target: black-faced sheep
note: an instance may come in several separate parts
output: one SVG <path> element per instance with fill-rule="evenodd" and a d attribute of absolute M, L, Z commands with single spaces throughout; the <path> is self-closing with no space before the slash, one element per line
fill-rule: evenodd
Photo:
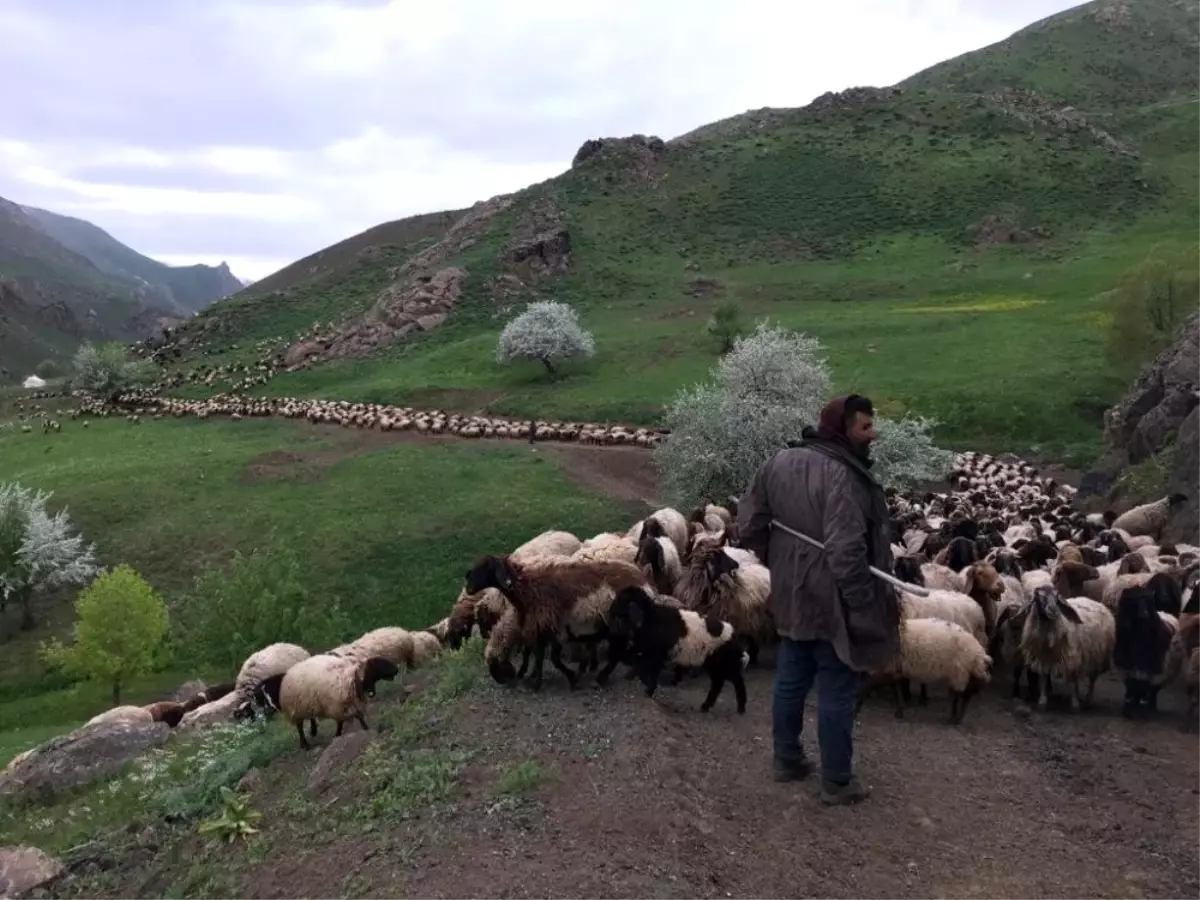
<path fill-rule="evenodd" d="M 760 646 L 776 641 L 777 634 L 770 608 L 770 574 L 768 569 L 749 555 L 749 551 L 723 547 L 716 543 L 700 540 L 693 546 L 691 556 L 673 595 L 689 610 L 727 622 L 733 626 L 736 635 L 747 651 L 751 666 L 756 665 Z"/>
<path fill-rule="evenodd" d="M 670 507 L 664 507 L 656 511 L 630 528 L 626 536 L 636 547 L 647 527 L 653 536 L 670 538 L 682 560 L 688 553 L 690 532 L 688 522 L 680 512 Z"/>
<path fill-rule="evenodd" d="M 710 677 L 710 689 L 700 708 L 705 713 L 713 707 L 726 681 L 733 684 L 739 714 L 745 714 L 746 694 L 743 673 L 748 657 L 734 639 L 733 625 L 711 616 L 704 617 L 695 612 L 658 603 L 643 588 L 629 587 L 619 592 L 612 604 L 611 619 L 613 629 L 626 636 L 629 643 L 628 656 L 649 697 L 654 697 L 662 667 L 674 666 L 676 684 L 684 668 L 701 667 Z"/>
<path fill-rule="evenodd" d="M 1071 709 L 1091 705 L 1096 679 L 1110 667 L 1116 632 L 1115 620 L 1104 604 L 1085 598 L 1064 599 L 1052 585 L 1044 585 L 1035 589 L 1028 604 L 1014 613 L 1014 625 L 1020 629 L 1020 645 L 1023 664 L 1032 672 L 1042 677 L 1037 704 L 1044 708 L 1048 703 L 1048 677 L 1064 678 L 1071 687 Z M 1086 694 L 1080 694 L 1080 680 L 1087 680 Z"/>
<path fill-rule="evenodd" d="M 648 527 L 642 534 L 639 544 L 635 561 L 654 585 L 658 593 L 671 595 L 682 575 L 682 567 L 677 549 L 671 540 L 664 536 L 654 536 Z"/>
<path fill-rule="evenodd" d="M 337 657 L 322 654 L 305 659 L 289 668 L 285 673 L 274 675 L 262 682 L 255 691 L 255 702 L 262 708 L 280 711 L 297 729 L 301 748 L 310 747 L 304 735 L 303 722 L 309 720 L 311 737 L 317 735 L 317 720 L 327 718 L 337 721 L 336 736 L 340 736 L 345 722 L 352 718 L 357 720 L 365 730 L 370 729 L 364 715 L 367 698 L 374 695 L 375 685 L 381 679 L 394 678 L 399 670 L 394 663 L 381 657 L 371 657 L 361 660 Z"/>
<path fill-rule="evenodd" d="M 253 654 L 245 660 L 235 681 L 234 700 L 223 698 L 222 705 L 229 705 L 236 711 L 235 718 L 245 718 L 254 716 L 252 699 L 258 686 L 269 677 L 283 674 L 293 665 L 310 657 L 308 651 L 298 645 L 282 642 L 269 645 Z M 185 725 L 189 716 L 198 716 L 205 706 L 185 717 Z"/>
<path fill-rule="evenodd" d="M 1148 585 L 1127 588 L 1117 603 L 1115 644 L 1112 653 L 1113 665 L 1124 678 L 1125 692 L 1122 714 L 1127 717 L 1133 717 L 1143 706 L 1150 711 L 1157 710 L 1157 695 L 1162 686 L 1178 675 L 1184 661 L 1182 645 L 1173 643 L 1179 627 L 1177 617 L 1158 610 L 1156 591 Z"/>
<path fill-rule="evenodd" d="M 327 651 L 326 655 L 349 658 L 360 661 L 373 657 L 382 657 L 397 666 L 411 670 L 415 667 L 414 652 L 414 640 L 412 634 L 404 628 L 388 626 L 375 629 L 364 634 L 352 642 Z"/>
<path fill-rule="evenodd" d="M 551 662 L 564 675 L 573 689 L 577 683 L 579 675 L 564 664 L 561 657 L 562 647 L 569 640 L 579 638 L 608 638 L 607 619 L 613 596 L 624 587 L 647 585 L 645 577 L 636 564 L 613 561 L 584 562 L 569 558 L 515 560 L 511 557 L 489 555 L 480 559 L 465 575 L 465 590 L 472 595 L 490 588 L 498 589 L 515 611 L 520 643 L 531 648 L 534 655 L 531 688 L 540 690 L 546 649 L 550 648 Z M 488 665 L 494 679 L 502 683 L 510 682 L 516 675 L 508 659 L 497 659 Z M 611 672 L 619 653 L 610 653 L 610 665 L 596 677 L 602 684 Z"/>

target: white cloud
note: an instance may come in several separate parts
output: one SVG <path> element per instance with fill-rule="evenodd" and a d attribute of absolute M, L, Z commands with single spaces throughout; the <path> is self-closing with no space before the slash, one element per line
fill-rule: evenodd
<path fill-rule="evenodd" d="M 331 2 L 227 0 L 162 6 L 126 21 L 116 11 L 88 20 L 36 0 L 10 0 L 0 15 L 0 33 L 20 36 L 8 80 L 54 86 L 52 95 L 7 116 L 0 146 L 0 196 L 90 219 L 156 259 L 229 261 L 235 273 L 253 278 L 377 223 L 419 212 L 461 207 L 556 175 L 585 138 L 643 132 L 670 138 L 710 121 L 761 106 L 801 106 L 822 92 L 866 84 L 889 84 L 943 59 L 1000 40 L 1027 21 L 1068 6 L 1072 0 L 1048 0 L 1036 14 L 976 0 L 842 0 L 834 4 L 713 0 L 547 4 L 542 0 L 453 0 L 344 6 Z"/>

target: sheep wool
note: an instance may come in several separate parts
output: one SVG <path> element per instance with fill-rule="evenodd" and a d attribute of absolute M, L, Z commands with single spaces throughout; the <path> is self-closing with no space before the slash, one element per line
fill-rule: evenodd
<path fill-rule="evenodd" d="M 1138 572 L 1138 573 L 1118 575 L 1110 579 L 1105 583 L 1101 599 L 1104 606 L 1111 612 L 1116 612 L 1121 597 L 1125 591 L 1131 588 L 1141 587 L 1149 582 L 1152 576 L 1151 572 Z"/>
<path fill-rule="evenodd" d="M 980 684 L 990 681 L 991 658 L 971 631 L 952 621 L 934 617 L 902 619 L 900 631 L 900 649 L 888 671 L 892 675 L 924 684 L 944 683 L 953 691 L 961 693 L 967 690 L 973 679 Z"/>
<path fill-rule="evenodd" d="M 921 571 L 927 588 L 963 593 L 965 585 L 963 576 L 946 566 L 932 562 L 921 565 Z"/>
<path fill-rule="evenodd" d="M 1072 607 L 1080 620 L 1079 624 L 1069 621 L 1060 613 L 1048 621 L 1039 619 L 1035 608 L 1024 619 L 1020 641 L 1021 654 L 1024 664 L 1034 673 L 1068 680 L 1072 687 L 1072 707 L 1080 702 L 1079 681 L 1086 678 L 1089 684 L 1085 699 L 1089 703 L 1096 679 L 1110 668 L 1116 633 L 1115 618 L 1105 605 L 1086 598 L 1073 598 L 1061 601 Z M 1044 707 L 1048 700 L 1046 679 L 1042 679 L 1042 686 L 1038 704 Z M 1053 587 L 1038 589 L 1057 597 Z M 1032 603 L 1036 605 L 1039 594 L 1035 593 Z"/>
<path fill-rule="evenodd" d="M 671 540 L 675 547 L 681 559 L 687 554 L 689 539 L 688 522 L 681 512 L 671 507 L 664 507 L 657 510 L 646 518 L 655 520 L 661 527 L 662 535 Z M 639 543 L 646 520 L 640 520 L 629 529 L 626 536 L 635 546 Z"/>
<path fill-rule="evenodd" d="M 155 720 L 150 710 L 140 706 L 124 705 L 111 708 L 99 714 L 86 722 L 84 727 L 100 724 L 116 722 L 153 723 Z"/>
<path fill-rule="evenodd" d="M 308 651 L 298 645 L 287 643 L 274 643 L 260 650 L 248 657 L 242 666 L 235 681 L 235 693 L 239 699 L 237 705 L 250 700 L 258 685 L 268 678 L 285 672 L 293 665 L 309 657 Z"/>
<path fill-rule="evenodd" d="M 519 559 L 540 556 L 570 556 L 580 549 L 582 543 L 579 538 L 569 532 L 563 531 L 546 531 L 536 536 L 512 551 L 511 555 Z"/>
<path fill-rule="evenodd" d="M 144 709 L 151 713 L 153 721 L 164 722 L 173 728 L 178 725 L 188 710 L 184 704 L 174 701 L 159 701 L 145 706 Z"/>
<path fill-rule="evenodd" d="M 777 635 L 770 607 L 770 569 L 757 562 L 740 562 L 721 545 L 708 542 L 697 542 L 675 593 L 687 609 L 731 623 L 738 638 L 745 642 L 751 664 L 756 664 L 760 644 L 773 642 Z"/>
<path fill-rule="evenodd" d="M 620 562 L 634 564 L 637 556 L 637 544 L 631 539 L 624 536 L 611 533 L 603 533 L 586 540 L 570 559 L 576 562 Z"/>
<path fill-rule="evenodd" d="M 413 635 L 405 629 L 397 627 L 380 627 L 364 634 L 349 644 L 327 651 L 327 655 L 351 659 L 357 662 L 363 662 L 372 657 L 381 657 L 400 667 L 414 668 L 414 642 Z"/>
<path fill-rule="evenodd" d="M 356 718 L 367 729 L 365 718 L 366 696 L 363 689 L 362 672 L 365 661 L 319 654 L 310 657 L 291 667 L 282 677 L 278 691 L 279 710 L 299 731 L 302 746 L 307 746 L 302 727 L 304 720 L 332 719 L 338 723 L 338 734 L 345 720 Z"/>
<path fill-rule="evenodd" d="M 1156 537 L 1166 524 L 1171 510 L 1170 497 L 1163 497 L 1157 501 L 1136 506 L 1117 517 L 1110 526 L 1115 530 L 1119 529 L 1134 537 L 1147 536 Z M 1130 543 L 1130 549 L 1137 549 Z"/>
<path fill-rule="evenodd" d="M 411 634 L 413 646 L 413 667 L 418 668 L 435 660 L 441 652 L 442 645 L 436 635 L 428 631 L 418 631 Z"/>
<path fill-rule="evenodd" d="M 954 623 L 965 629 L 981 645 L 987 644 L 986 618 L 983 608 L 973 599 L 964 593 L 942 589 L 930 589 L 928 596 L 922 597 L 902 590 L 900 598 L 901 620 L 938 619 Z"/>
<path fill-rule="evenodd" d="M 708 619 L 698 613 L 688 609 L 679 609 L 687 633 L 672 649 L 669 658 L 671 664 L 686 667 L 700 667 L 713 651 L 732 640 L 735 633 L 734 627 L 728 622 L 721 622 L 720 632 L 714 636 L 708 628 Z"/>

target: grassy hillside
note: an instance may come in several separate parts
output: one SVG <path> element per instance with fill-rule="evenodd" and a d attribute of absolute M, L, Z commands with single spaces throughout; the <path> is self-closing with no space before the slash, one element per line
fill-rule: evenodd
<path fill-rule="evenodd" d="M 1070 102 L 1086 112 L 1101 113 L 1159 102 L 1173 97 L 1192 98 L 1197 86 L 1197 32 L 1200 27 L 1200 10 L 1189 0 L 1152 0 L 1148 2 L 1106 0 L 1083 5 L 1032 24 L 996 45 L 943 62 L 902 82 L 901 86 L 916 89 L 938 88 L 981 93 L 1004 88 L 1026 88 Z"/>
<path fill-rule="evenodd" d="M 517 193 L 508 208 L 443 235 L 433 217 L 406 231 L 409 243 L 365 233 L 325 252 L 340 261 L 333 272 L 299 263 L 284 271 L 286 286 L 263 296 L 260 285 L 206 311 L 194 327 L 231 339 L 296 338 L 316 320 L 353 325 L 388 287 L 400 288 L 451 264 L 468 271 L 464 292 L 447 323 L 369 357 L 327 362 L 272 382 L 275 393 L 417 402 L 433 396 L 444 406 L 526 415 L 654 420 L 679 386 L 702 376 L 715 358 L 702 326 L 716 302 L 733 298 L 749 317 L 768 316 L 813 333 L 826 344 L 840 387 L 869 391 L 890 411 L 908 409 L 941 418 L 947 442 L 1086 459 L 1097 448 L 1103 408 L 1113 401 L 1140 360 L 1115 368 L 1101 358 L 1108 318 L 1107 291 L 1155 246 L 1191 240 L 1198 210 L 1195 11 L 1171 0 L 1137 4 L 1093 2 L 1037 24 L 1000 43 L 933 68 L 889 89 L 854 89 L 798 109 L 761 109 L 708 125 L 666 143 L 639 137 L 588 143 L 565 174 Z M 597 337 L 597 358 L 556 383 L 545 383 L 537 366 L 501 368 L 491 358 L 502 321 L 525 301 L 542 295 L 572 302 Z M 538 270 L 520 261 L 522 242 L 560 229 L 570 237 L 567 262 Z"/>
<path fill-rule="evenodd" d="M 128 563 L 144 574 L 171 603 L 181 602 L 206 566 L 226 567 L 235 552 L 291 550 L 313 595 L 344 611 L 350 638 L 380 624 L 422 628 L 440 619 L 456 593 L 462 572 L 479 554 L 516 546 L 544 529 L 566 527 L 589 534 L 627 525 L 638 516 L 634 505 L 599 495 L 579 480 L 578 463 L 601 450 L 574 447 L 575 455 L 508 442 L 417 441 L 408 436 L 314 428 L 296 422 L 258 421 L 211 423 L 151 420 L 136 428 L 123 420 L 95 420 L 86 431 L 69 420 L 59 436 L 0 428 L 0 468 L 5 478 L 53 492 L 52 509 L 65 505 L 84 536 L 95 541 L 102 564 Z M 91 684 L 71 688 L 47 677 L 35 651 L 41 638 L 68 633 L 73 613 L 69 596 L 48 599 L 38 608 L 35 632 L 20 632 L 15 609 L 0 616 L 0 768 L 11 754 L 108 707 L 107 691 Z M 226 679 L 228 672 L 199 673 L 179 660 L 176 666 L 131 687 L 130 702 L 148 702 L 156 693 L 197 675 Z M 630 449 L 635 464 L 649 466 L 649 454 Z M 36 694 L 38 715 L 29 716 Z"/>

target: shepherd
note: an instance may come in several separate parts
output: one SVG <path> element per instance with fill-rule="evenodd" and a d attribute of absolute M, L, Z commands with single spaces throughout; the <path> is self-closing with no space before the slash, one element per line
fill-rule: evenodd
<path fill-rule="evenodd" d="M 855 701 L 862 674 L 889 663 L 899 647 L 900 606 L 894 587 L 871 574 L 871 566 L 885 573 L 892 571 L 888 508 L 884 491 L 871 473 L 870 446 L 876 437 L 873 405 L 867 397 L 853 394 L 832 399 L 822 410 L 817 428 L 806 426 L 800 440 L 775 453 L 761 465 L 737 508 L 743 546 L 755 552 L 771 570 L 771 608 L 780 638 L 772 702 L 774 773 L 777 781 L 805 779 L 813 770 L 801 744 L 804 704 L 815 682 L 818 688 L 818 738 L 821 768 L 820 801 L 827 805 L 857 803 L 870 793 L 853 772 L 853 732 Z M 825 548 L 795 537 L 792 531 L 805 535 Z"/>

